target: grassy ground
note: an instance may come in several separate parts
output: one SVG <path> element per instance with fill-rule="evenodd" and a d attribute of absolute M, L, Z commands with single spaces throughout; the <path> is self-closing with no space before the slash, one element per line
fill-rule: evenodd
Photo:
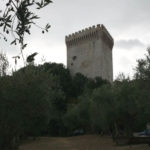
<path fill-rule="evenodd" d="M 34 141 L 25 143 L 26 144 L 21 145 L 19 150 L 150 150 L 150 148 L 147 144 L 139 145 L 123 146 L 119 146 L 119 147 L 115 145 L 110 137 L 103 137 L 95 135 L 83 135 L 85 136 L 81 136 L 62 138 L 44 137 L 38 139 Z"/>

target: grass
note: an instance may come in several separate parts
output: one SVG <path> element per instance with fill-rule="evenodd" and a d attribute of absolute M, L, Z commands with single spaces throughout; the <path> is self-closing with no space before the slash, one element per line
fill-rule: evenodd
<path fill-rule="evenodd" d="M 85 136 L 67 137 L 57 137 L 59 138 L 51 137 L 42 137 L 34 141 L 27 142 L 20 146 L 19 150 L 150 150 L 150 148 L 149 146 L 145 144 L 141 145 L 120 146 L 116 146 L 113 142 L 111 138 L 112 137 L 103 137 L 96 135 L 83 135 Z"/>

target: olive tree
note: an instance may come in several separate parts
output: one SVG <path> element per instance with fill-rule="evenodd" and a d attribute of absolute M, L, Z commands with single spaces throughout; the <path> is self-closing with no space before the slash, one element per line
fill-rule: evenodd
<path fill-rule="evenodd" d="M 42 33 L 47 32 L 50 27 L 49 23 L 48 25 L 47 23 L 45 27 L 41 27 L 37 24 L 36 24 L 35 20 L 39 19 L 39 17 L 37 14 L 36 10 L 40 10 L 51 3 L 53 2 L 50 0 L 6 0 L 4 1 L 5 5 L 5 9 L 2 11 L 1 9 L 0 24 L 0 28 L 2 29 L 2 33 L 1 31 L 0 35 L 5 41 L 7 41 L 7 35 L 11 34 L 13 37 L 14 38 L 12 42 L 11 40 L 11 44 L 15 44 L 15 45 L 19 44 L 20 46 L 20 50 L 24 63 L 25 63 L 24 57 L 23 55 L 23 51 L 27 45 L 28 44 L 24 42 L 25 35 L 28 34 L 30 35 L 31 33 L 31 28 L 33 25 L 41 29 L 42 29 Z M 19 58 L 18 56 L 15 57 L 15 60 Z"/>

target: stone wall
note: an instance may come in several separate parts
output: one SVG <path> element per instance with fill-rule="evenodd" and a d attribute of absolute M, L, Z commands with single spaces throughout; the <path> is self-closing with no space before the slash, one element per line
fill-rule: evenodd
<path fill-rule="evenodd" d="M 81 73 L 86 76 L 92 78 L 99 76 L 110 81 L 111 83 L 113 80 L 113 71 L 112 54 L 112 50 L 114 42 L 113 39 L 107 30 L 103 25 L 97 25 L 96 27 L 94 26 L 81 31 L 75 33 L 66 37 L 67 55 L 67 66 L 70 70 L 73 76 L 77 72 Z"/>

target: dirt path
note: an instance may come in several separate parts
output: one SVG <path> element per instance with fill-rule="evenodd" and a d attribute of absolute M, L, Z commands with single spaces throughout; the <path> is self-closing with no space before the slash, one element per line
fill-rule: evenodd
<path fill-rule="evenodd" d="M 64 138 L 59 138 L 43 137 L 35 141 L 21 145 L 19 150 L 150 150 L 150 147 L 147 145 L 139 145 L 125 146 L 119 147 L 115 145 L 110 137 L 102 137 L 95 135 L 83 135 L 85 136 L 80 136 Z"/>

